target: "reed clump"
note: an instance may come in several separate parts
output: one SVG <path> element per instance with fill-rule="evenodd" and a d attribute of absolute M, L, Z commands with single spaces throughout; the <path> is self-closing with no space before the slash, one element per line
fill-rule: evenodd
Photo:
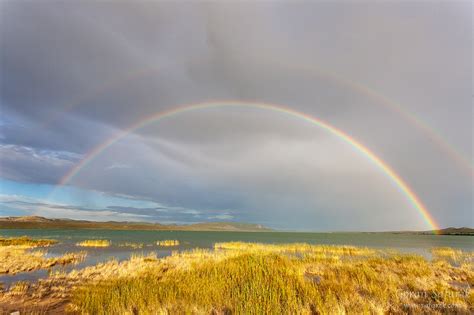
<path fill-rule="evenodd" d="M 147 314 L 152 313 L 244 313 L 255 314 L 274 313 L 319 314 L 350 313 L 468 313 L 474 302 L 474 294 L 468 288 L 474 284 L 473 263 L 457 267 L 445 261 L 429 261 L 420 256 L 376 251 L 364 248 L 341 246 L 319 246 L 304 244 L 271 245 L 243 243 L 221 243 L 215 245 L 219 250 L 213 251 L 200 249 L 187 252 L 175 253 L 165 259 L 148 259 L 134 257 L 136 270 L 133 275 L 107 278 L 99 282 L 86 283 L 72 293 L 73 308 L 80 313 L 98 314 L 121 313 Z M 435 304 L 442 307 L 432 308 Z"/>
<path fill-rule="evenodd" d="M 82 261 L 87 254 L 83 252 L 73 253 L 67 253 L 58 257 L 47 258 L 45 257 L 47 253 L 45 250 L 38 250 L 30 251 L 22 245 L 10 246 L 0 247 L 0 274 L 15 274 L 21 272 L 26 272 L 41 269 L 46 269 L 58 265 L 74 264 Z"/>
<path fill-rule="evenodd" d="M 166 247 L 180 246 L 180 242 L 177 240 L 160 240 L 155 243 L 159 246 Z"/>
<path fill-rule="evenodd" d="M 22 296 L 26 294 L 27 293 L 30 286 L 30 284 L 26 281 L 18 281 L 10 287 L 9 291 L 11 295 L 17 295 Z"/>
<path fill-rule="evenodd" d="M 57 243 L 57 241 L 56 240 L 44 239 L 33 239 L 29 237 L 25 236 L 21 237 L 13 238 L 6 238 L 0 237 L 0 247 L 11 246 L 16 246 L 16 247 L 20 246 L 25 248 L 42 247 L 53 245 Z"/>
<path fill-rule="evenodd" d="M 447 247 L 440 247 L 438 248 L 432 248 L 431 253 L 433 257 L 433 260 L 438 261 L 446 261 L 452 264 L 456 264 L 458 265 L 466 263 L 474 263 L 474 252 L 467 252 L 460 250 Z"/>
<path fill-rule="evenodd" d="M 226 242 L 224 243 L 216 243 L 214 246 L 215 249 L 222 249 L 229 250 L 261 253 L 261 252 L 284 253 L 289 254 L 310 255 L 317 256 L 318 254 L 322 257 L 337 256 L 369 256 L 378 253 L 373 249 L 364 247 L 346 246 L 322 245 L 314 245 L 303 243 L 281 244 L 266 244 L 258 243 L 236 242 Z"/>
<path fill-rule="evenodd" d="M 109 247 L 111 244 L 112 243 L 108 240 L 86 240 L 76 243 L 76 246 L 85 247 Z"/>

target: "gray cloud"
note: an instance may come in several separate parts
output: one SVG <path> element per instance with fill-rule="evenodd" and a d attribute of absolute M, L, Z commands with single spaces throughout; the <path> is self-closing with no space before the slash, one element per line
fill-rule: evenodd
<path fill-rule="evenodd" d="M 80 156 L 71 152 L 44 150 L 35 149 L 30 147 L 13 145 L 0 145 L 0 154 L 2 157 L 0 168 L 0 173 L 3 178 L 20 181 L 42 183 L 57 183 L 61 176 L 69 169 L 75 165 L 80 160 Z"/>

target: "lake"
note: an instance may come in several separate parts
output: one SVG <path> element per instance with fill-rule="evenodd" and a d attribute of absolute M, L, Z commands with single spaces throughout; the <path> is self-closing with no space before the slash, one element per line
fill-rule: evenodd
<path fill-rule="evenodd" d="M 127 259 L 133 254 L 155 254 L 159 257 L 169 256 L 175 250 L 187 250 L 195 248 L 213 248 L 215 242 L 229 242 L 233 241 L 271 243 L 292 243 L 296 242 L 313 244 L 332 245 L 348 245 L 368 247 L 379 249 L 394 249 L 406 253 L 415 253 L 430 259 L 430 249 L 434 247 L 450 247 L 470 251 L 474 251 L 474 237 L 470 236 L 428 235 L 420 235 L 385 233 L 312 233 L 290 232 L 221 232 L 187 231 L 148 231 L 90 230 L 33 229 L 0 229 L 0 236 L 9 237 L 29 236 L 33 238 L 45 238 L 58 240 L 59 244 L 46 248 L 49 257 L 62 255 L 67 252 L 87 251 L 87 258 L 77 265 L 53 268 L 57 270 L 63 269 L 67 271 L 73 268 L 81 268 L 114 258 L 119 261 Z M 0 276 L 0 281 L 7 286 L 14 282 L 22 280 L 35 281 L 48 275 L 47 269 L 31 272 Z M 104 239 L 112 241 L 111 247 L 99 248 L 78 247 L 74 244 L 87 239 Z M 180 246 L 165 248 L 156 245 L 157 240 L 179 240 Z M 125 242 L 145 244 L 141 249 L 119 246 Z"/>

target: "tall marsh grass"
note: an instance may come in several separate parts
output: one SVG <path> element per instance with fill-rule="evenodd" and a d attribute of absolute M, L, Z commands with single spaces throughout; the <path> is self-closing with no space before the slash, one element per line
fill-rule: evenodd
<path fill-rule="evenodd" d="M 25 236 L 21 237 L 11 238 L 4 238 L 0 237 L 0 247 L 9 246 L 19 246 L 27 248 L 46 246 L 49 246 L 57 243 L 57 241 L 55 240 L 43 239 L 33 239 L 29 237 Z"/>
<path fill-rule="evenodd" d="M 216 251 L 203 250 L 175 253 L 171 256 L 160 260 L 135 258 L 135 266 L 142 271 L 128 277 L 113 278 L 83 286 L 73 293 L 73 304 L 78 313 L 99 314 L 201 313 L 272 314 L 338 314 L 423 312 L 428 313 L 444 312 L 428 306 L 435 304 L 449 305 L 448 312 L 468 313 L 474 302 L 473 292 L 462 289 L 474 284 L 472 262 L 469 268 L 456 268 L 444 261 L 429 261 L 420 256 L 382 253 L 363 248 L 340 246 L 318 246 L 302 244 L 276 245 L 241 243 L 216 243 Z"/>
<path fill-rule="evenodd" d="M 446 261 L 452 264 L 460 265 L 465 264 L 474 263 L 474 252 L 467 252 L 460 250 L 455 249 L 446 247 L 435 248 L 431 249 L 431 253 L 433 257 L 433 260 L 438 261 Z"/>
<path fill-rule="evenodd" d="M 86 253 L 82 252 L 74 253 L 67 253 L 61 256 L 57 257 L 45 258 L 47 253 L 44 249 L 32 251 L 22 245 L 10 246 L 0 247 L 0 274 L 13 274 L 41 269 L 46 269 L 58 265 L 75 264 L 81 261 L 86 257 Z"/>

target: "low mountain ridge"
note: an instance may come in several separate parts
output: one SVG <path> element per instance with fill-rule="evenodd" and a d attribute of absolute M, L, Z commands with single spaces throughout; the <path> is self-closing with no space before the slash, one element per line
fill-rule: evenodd
<path fill-rule="evenodd" d="M 449 227 L 447 228 L 434 231 L 430 231 L 430 232 L 434 232 L 439 235 L 474 235 L 474 230 L 473 228 L 463 227 L 457 228 L 453 227 Z"/>
<path fill-rule="evenodd" d="M 46 228 L 69 229 L 102 229 L 125 230 L 178 230 L 201 231 L 231 231 L 254 232 L 259 232 L 272 231 L 272 229 L 263 226 L 259 224 L 255 224 L 232 222 L 207 222 L 185 225 L 166 225 L 158 223 L 136 222 L 124 222 L 112 221 L 102 222 L 81 220 L 63 219 L 48 218 L 37 216 L 23 216 L 21 217 L 0 217 L 0 229 L 41 229 Z"/>

